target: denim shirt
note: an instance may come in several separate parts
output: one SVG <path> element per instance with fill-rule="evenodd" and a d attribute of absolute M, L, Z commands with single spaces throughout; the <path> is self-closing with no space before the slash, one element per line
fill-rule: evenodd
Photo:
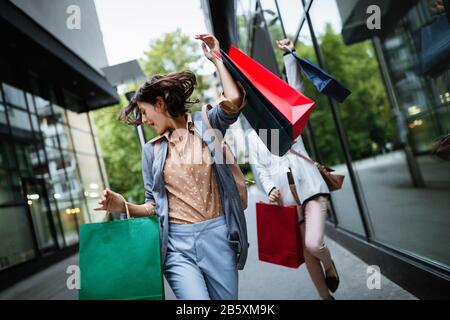
<path fill-rule="evenodd" d="M 201 112 L 195 112 L 192 116 L 196 134 L 201 137 L 211 151 L 211 155 L 214 160 L 213 166 L 216 174 L 223 209 L 228 229 L 228 238 L 230 246 L 236 254 L 237 266 L 238 270 L 242 270 L 246 262 L 249 244 L 248 243 L 246 222 L 237 187 L 230 169 L 223 159 L 216 158 L 222 156 L 222 152 L 216 152 L 214 141 L 208 133 L 207 128 L 202 119 Z M 154 140 L 147 142 L 142 151 L 142 171 L 145 190 L 145 198 L 146 202 L 150 201 L 156 203 L 156 213 L 159 218 L 160 224 L 161 250 L 161 259 L 164 264 L 167 248 L 169 227 L 168 206 L 168 198 L 166 192 L 163 172 L 168 148 L 168 141 L 164 136 L 160 136 L 161 141 L 159 150 L 154 160 L 153 154 Z M 216 106 L 208 111 L 208 118 L 212 127 L 219 130 L 224 135 L 229 126 L 237 120 L 239 114 L 231 115 L 222 110 L 219 106 Z"/>

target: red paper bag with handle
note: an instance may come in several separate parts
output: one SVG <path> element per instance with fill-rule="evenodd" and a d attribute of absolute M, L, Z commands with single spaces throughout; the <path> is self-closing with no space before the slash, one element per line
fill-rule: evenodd
<path fill-rule="evenodd" d="M 262 261 L 293 268 L 297 268 L 304 262 L 303 249 L 297 211 L 297 206 L 281 206 L 259 202 L 256 205 L 257 229 L 259 259 Z"/>
<path fill-rule="evenodd" d="M 302 94 L 257 62 L 235 47 L 230 45 L 229 57 L 235 65 L 255 87 L 260 93 L 264 96 L 276 107 L 276 111 L 286 118 L 291 125 L 290 131 L 292 140 L 297 138 L 304 130 L 315 103 L 310 99 Z"/>

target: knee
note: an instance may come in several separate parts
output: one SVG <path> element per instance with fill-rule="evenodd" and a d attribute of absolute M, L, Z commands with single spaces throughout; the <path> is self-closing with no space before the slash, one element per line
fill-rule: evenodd
<path fill-rule="evenodd" d="M 325 244 L 317 241 L 306 241 L 305 245 L 305 249 L 311 254 L 314 255 L 318 254 L 324 250 Z"/>

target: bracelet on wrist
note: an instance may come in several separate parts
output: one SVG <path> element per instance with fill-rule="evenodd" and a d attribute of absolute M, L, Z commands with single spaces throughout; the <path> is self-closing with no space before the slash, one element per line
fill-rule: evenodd
<path fill-rule="evenodd" d="M 153 216 L 155 212 L 154 213 L 154 208 L 153 206 L 153 210 L 150 210 L 147 205 L 144 205 L 144 207 L 148 215 L 149 216 Z"/>
<path fill-rule="evenodd" d="M 292 53 L 296 52 L 296 50 L 294 49 L 290 51 L 285 51 L 283 54 L 283 56 L 285 56 Z"/>

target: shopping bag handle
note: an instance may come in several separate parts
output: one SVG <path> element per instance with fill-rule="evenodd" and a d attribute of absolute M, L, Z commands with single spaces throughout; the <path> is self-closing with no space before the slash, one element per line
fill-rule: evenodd
<path fill-rule="evenodd" d="M 289 54 L 293 54 L 293 51 L 289 49 L 287 45 L 283 45 L 282 48 L 286 50 L 286 52 L 291 53 Z"/>

